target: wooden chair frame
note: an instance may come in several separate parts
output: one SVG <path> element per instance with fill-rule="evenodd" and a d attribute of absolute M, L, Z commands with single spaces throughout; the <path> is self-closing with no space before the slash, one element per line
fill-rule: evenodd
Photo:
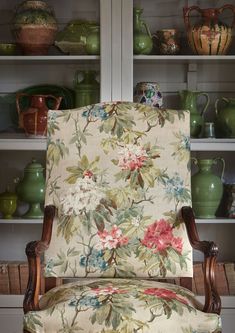
<path fill-rule="evenodd" d="M 181 214 L 187 230 L 188 235 L 192 248 L 201 251 L 204 255 L 204 274 L 205 296 L 205 303 L 203 308 L 203 312 L 220 314 L 221 308 L 221 300 L 216 289 L 215 282 L 215 268 L 218 252 L 218 248 L 214 242 L 210 241 L 200 241 L 196 226 L 194 214 L 191 207 L 186 206 L 181 208 Z M 40 241 L 34 241 L 27 244 L 26 249 L 26 254 L 28 259 L 29 269 L 29 278 L 26 293 L 24 299 L 23 307 L 25 313 L 32 310 L 36 311 L 39 310 L 39 297 L 40 287 L 41 269 L 40 260 L 45 250 L 49 247 L 51 238 L 53 222 L 56 210 L 54 206 L 50 205 L 45 207 L 44 216 L 42 236 Z M 181 285 L 189 289 L 192 289 L 192 278 L 181 278 Z M 24 333 L 29 333 L 25 329 Z"/>

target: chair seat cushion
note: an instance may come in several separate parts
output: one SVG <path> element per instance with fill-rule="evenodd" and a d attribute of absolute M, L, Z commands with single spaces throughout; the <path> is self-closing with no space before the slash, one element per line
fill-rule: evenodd
<path fill-rule="evenodd" d="M 221 329 L 220 318 L 217 314 L 208 314 L 199 310 L 200 307 L 194 298 L 194 294 L 186 289 L 176 285 L 148 280 L 126 279 L 86 279 L 62 285 L 51 290 L 44 295 L 40 300 L 40 311 L 35 312 L 33 311 L 27 313 L 24 317 L 24 327 L 28 332 L 35 333 L 80 333 L 81 331 L 85 333 L 134 333 L 205 333 L 220 332 Z"/>

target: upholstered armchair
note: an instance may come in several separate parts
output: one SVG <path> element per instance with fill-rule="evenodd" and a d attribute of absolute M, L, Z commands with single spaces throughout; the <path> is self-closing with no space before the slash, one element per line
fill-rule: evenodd
<path fill-rule="evenodd" d="M 200 241 L 197 232 L 193 213 L 191 207 L 190 178 L 189 112 L 158 109 L 139 104 L 119 102 L 93 105 L 73 110 L 57 111 L 50 111 L 48 115 L 48 135 L 45 213 L 41 240 L 29 243 L 26 250 L 29 262 L 30 277 L 24 301 L 24 331 L 34 333 L 171 333 L 204 333 L 221 332 L 220 307 L 220 299 L 216 290 L 214 277 L 217 248 L 213 242 Z M 204 252 L 205 303 L 204 307 L 199 304 L 190 289 L 193 273 L 192 248 Z M 62 278 L 68 282 L 55 287 L 47 292 L 39 299 L 41 257 L 44 261 L 44 274 L 49 279 Z M 174 277 L 180 278 L 181 286 L 163 282 Z"/>

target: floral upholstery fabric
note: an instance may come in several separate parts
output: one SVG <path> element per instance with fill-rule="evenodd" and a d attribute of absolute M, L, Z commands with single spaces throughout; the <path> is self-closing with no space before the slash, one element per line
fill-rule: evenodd
<path fill-rule="evenodd" d="M 95 105 L 74 110 L 50 111 L 48 123 L 47 180 L 46 205 L 53 204 L 58 208 L 53 226 L 51 244 L 45 255 L 45 272 L 46 276 L 78 277 L 77 281 L 54 288 L 41 297 L 39 306 L 40 310 L 28 312 L 24 317 L 24 328 L 31 333 L 130 333 L 212 333 L 220 331 L 220 316 L 213 314 L 207 314 L 202 312 L 190 291 L 175 285 L 154 281 L 150 278 L 192 276 L 192 250 L 188 240 L 185 227 L 178 213 L 180 206 L 191 204 L 190 191 L 189 150 L 189 116 L 187 112 L 172 110 L 162 110 L 131 103 L 110 103 Z"/>
<path fill-rule="evenodd" d="M 187 112 L 172 110 L 162 110 L 131 103 L 108 103 L 95 105 L 73 110 L 49 112 L 48 125 L 47 182 L 46 204 L 54 204 L 57 208 L 57 215 L 54 223 L 51 243 L 46 255 L 46 268 L 45 272 L 46 276 L 83 277 L 149 277 L 192 276 L 192 251 L 186 235 L 186 231 L 178 216 L 178 209 L 183 205 L 190 204 L 190 173 L 187 167 L 189 159 L 189 116 Z"/>
<path fill-rule="evenodd" d="M 50 111 L 48 122 L 47 180 L 46 205 L 52 204 L 57 207 L 57 215 L 53 225 L 51 244 L 45 255 L 45 276 L 76 277 L 133 277 L 148 278 L 180 276 L 192 276 L 192 250 L 188 240 L 185 227 L 177 213 L 181 206 L 191 204 L 190 188 L 189 151 L 189 115 L 187 111 L 163 110 L 133 103 L 108 103 L 94 105 L 78 109 L 62 111 Z"/>
<path fill-rule="evenodd" d="M 132 333 L 136 332 L 149 333 L 205 333 L 220 332 L 220 316 L 213 314 L 206 314 L 196 309 L 194 305 L 193 294 L 187 290 L 178 286 L 153 281 L 130 279 L 104 279 L 100 278 L 96 280 L 84 279 L 79 282 L 71 283 L 55 288 L 42 297 L 40 301 L 40 311 L 27 313 L 24 318 L 24 326 L 30 333 L 76 333 L 80 332 L 89 333 Z"/>

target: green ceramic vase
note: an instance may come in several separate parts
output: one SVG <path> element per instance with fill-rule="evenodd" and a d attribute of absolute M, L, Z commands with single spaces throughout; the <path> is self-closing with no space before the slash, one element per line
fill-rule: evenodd
<path fill-rule="evenodd" d="M 96 79 L 97 73 L 96 71 L 88 70 L 86 71 L 77 71 L 75 74 L 74 82 L 75 96 L 75 103 L 76 107 L 80 107 L 98 103 L 100 99 L 100 86 Z"/>
<path fill-rule="evenodd" d="M 86 44 L 85 50 L 86 48 L 86 53 L 90 55 L 99 55 L 100 53 L 100 30 L 99 26 L 93 26 L 90 28 L 91 32 L 90 32 L 87 37 Z"/>
<path fill-rule="evenodd" d="M 138 8 L 134 8 L 133 26 L 134 34 L 133 42 L 134 54 L 146 54 L 146 55 L 151 53 L 153 47 L 153 43 L 151 34 L 147 25 L 141 18 L 142 12 L 143 14 L 143 9 Z"/>
<path fill-rule="evenodd" d="M 183 91 L 179 91 L 180 99 L 181 99 L 181 103 L 180 105 L 181 109 L 188 110 L 190 111 L 190 134 L 192 138 L 198 138 L 200 135 L 203 129 L 204 122 L 203 117 L 204 112 L 207 110 L 209 103 L 210 102 L 208 94 L 207 94 L 203 92 L 186 90 L 181 90 Z M 198 111 L 197 100 L 200 95 L 205 96 L 206 100 L 206 102 L 201 112 Z"/>
<path fill-rule="evenodd" d="M 193 163 L 198 166 L 198 172 L 192 176 L 192 180 L 191 184 L 192 188 L 192 203 L 195 215 L 198 218 L 215 218 L 215 215 L 221 201 L 223 193 L 223 184 L 221 179 L 223 178 L 225 166 L 225 162 L 222 158 L 208 159 L 200 159 L 192 158 Z M 212 172 L 212 166 L 216 164 L 219 160 L 223 164 L 221 177 L 219 177 Z"/>
<path fill-rule="evenodd" d="M 17 195 L 14 193 L 9 191 L 8 187 L 6 190 L 6 191 L 0 194 L 0 211 L 3 215 L 3 219 L 12 219 L 12 213 L 13 215 L 16 210 L 17 206 Z"/>
<path fill-rule="evenodd" d="M 45 180 L 43 174 L 44 169 L 41 164 L 37 163 L 33 158 L 32 162 L 27 165 L 24 170 L 24 176 L 22 180 L 18 184 L 16 188 L 16 192 L 20 199 L 30 205 L 29 209 L 24 216 L 24 218 L 35 219 L 43 217 L 43 213 L 40 205 L 44 202 L 45 190 Z"/>
<path fill-rule="evenodd" d="M 221 100 L 217 99 L 215 103 L 215 108 L 217 116 L 216 121 L 216 136 L 218 137 L 231 138 L 235 138 L 235 98 L 224 98 L 224 96 Z M 225 106 L 220 110 L 218 110 L 218 105 L 219 101 L 221 101 L 225 102 Z"/>

